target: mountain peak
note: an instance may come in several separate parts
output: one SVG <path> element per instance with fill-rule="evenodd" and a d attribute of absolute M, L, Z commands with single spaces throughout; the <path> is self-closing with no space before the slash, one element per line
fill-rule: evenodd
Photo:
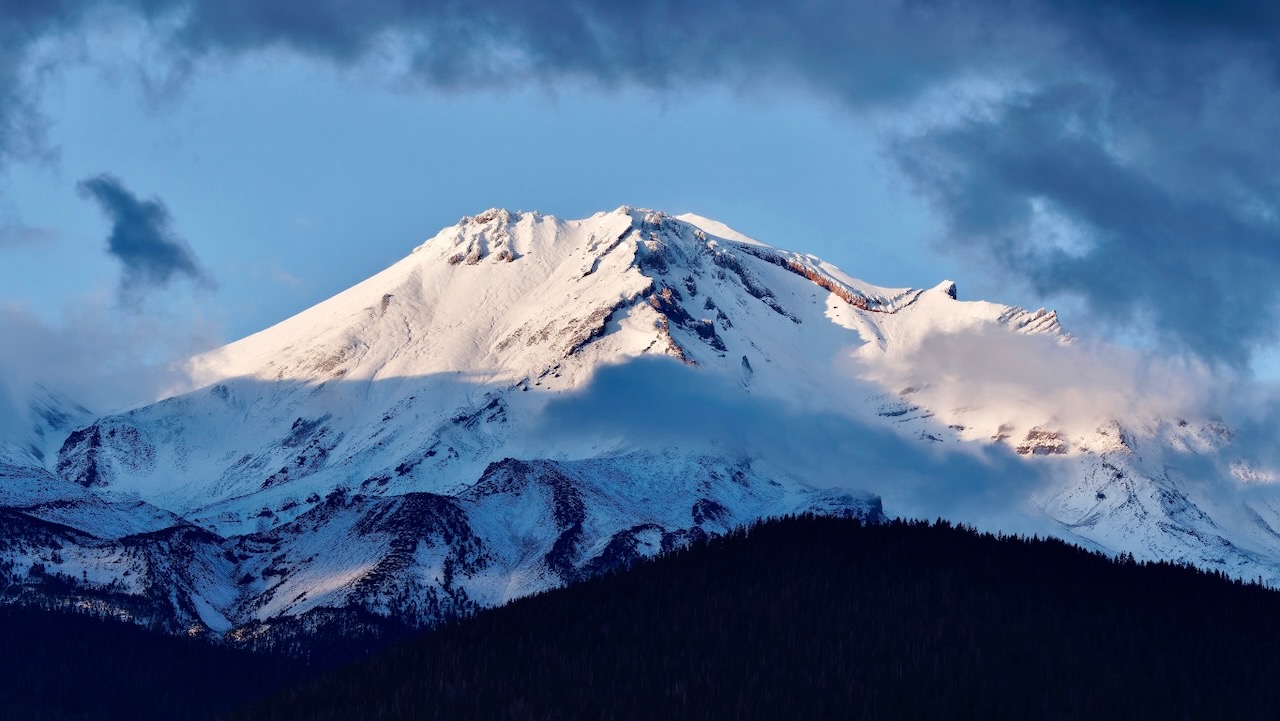
<path fill-rule="evenodd" d="M 829 327 L 844 347 L 884 342 L 877 315 L 898 313 L 918 302 L 924 290 L 873 286 L 812 255 L 774 248 L 715 220 L 693 214 L 673 215 L 657 210 L 623 206 L 582 219 L 566 220 L 540 213 L 492 208 L 447 227 L 392 267 L 284 322 L 195 360 L 200 380 L 210 385 L 241 376 L 308 383 L 452 373 L 480 374 L 507 382 L 567 388 L 587 379 L 597 367 L 648 354 L 665 354 L 695 365 L 723 366 L 739 374 L 743 356 L 769 356 L 780 346 L 806 347 L 825 334 L 802 329 Z M 1022 310 L 991 305 L 976 317 L 1013 312 L 1021 322 Z M 934 289 L 954 299 L 954 285 L 947 280 Z M 1032 325 L 1051 330 L 1052 315 Z M 928 313 L 950 312 L 931 305 Z"/>

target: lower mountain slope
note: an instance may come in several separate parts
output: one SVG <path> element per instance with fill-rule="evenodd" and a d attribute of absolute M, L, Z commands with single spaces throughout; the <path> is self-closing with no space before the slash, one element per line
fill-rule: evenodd
<path fill-rule="evenodd" d="M 47 492 L 29 494 L 22 506 L 0 507 L 0 602 L 48 608 L 90 610 L 178 633 L 214 635 L 249 648 L 292 648 L 310 658 L 312 643 L 293 643 L 298 637 L 323 630 L 357 638 L 407 626 L 427 626 L 612 569 L 687 542 L 726 531 L 760 517 L 787 513 L 820 512 L 877 522 L 885 519 L 878 497 L 836 489 L 817 490 L 761 473 L 748 462 L 698 455 L 633 452 L 583 460 L 505 459 L 489 464 L 475 484 L 455 496 L 420 492 L 384 497 L 364 495 L 359 487 L 336 489 L 289 522 L 239 537 L 227 537 L 177 518 L 155 528 L 145 522 L 160 511 L 145 504 L 88 502 L 71 492 L 65 497 Z M 34 487 L 36 471 L 0 467 L 0 484 L 7 488 Z M 96 514 L 95 534 L 70 525 L 91 511 Z"/>
<path fill-rule="evenodd" d="M 306 721 L 384 719 L 571 719 L 980 718 L 989 719 L 1274 718 L 1280 691 L 1274 680 L 1280 671 L 1280 593 L 1186 566 L 1109 558 L 1059 541 L 982 534 L 941 521 L 876 523 L 808 516 L 762 522 L 596 578 L 488 610 L 230 716 L 234 720 Z"/>

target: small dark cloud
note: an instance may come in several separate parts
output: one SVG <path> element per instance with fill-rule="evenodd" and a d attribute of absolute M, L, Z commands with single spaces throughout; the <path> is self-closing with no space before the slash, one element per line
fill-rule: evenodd
<path fill-rule="evenodd" d="M 76 188 L 81 195 L 96 202 L 112 224 L 107 251 L 121 263 L 124 269 L 120 289 L 123 297 L 134 298 L 149 289 L 167 287 L 176 276 L 184 276 L 198 284 L 207 285 L 213 282 L 188 244 L 173 231 L 170 213 L 160 199 L 141 200 L 126 188 L 119 179 L 106 173 L 81 181 Z"/>

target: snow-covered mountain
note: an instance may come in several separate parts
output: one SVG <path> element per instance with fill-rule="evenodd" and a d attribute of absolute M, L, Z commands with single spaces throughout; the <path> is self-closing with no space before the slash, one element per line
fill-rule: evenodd
<path fill-rule="evenodd" d="M 1182 457 L 1216 455 L 1230 440 L 1222 425 L 1190 418 L 1109 418 L 1103 423 L 974 404 L 955 405 L 946 391 L 966 378 L 919 374 L 921 349 L 935 337 L 1033 336 L 1054 347 L 1070 344 L 1054 313 L 958 299 L 951 282 L 925 290 L 880 288 L 861 282 L 812 256 L 778 250 L 697 215 L 673 216 L 625 207 L 578 221 L 493 209 L 446 229 L 386 271 L 271 328 L 190 361 L 194 391 L 99 419 L 63 401 L 48 403 L 37 439 L 11 440 L 0 465 L 0 564 L 8 572 L 7 599 L 62 599 L 158 621 L 174 630 L 207 629 L 236 638 L 268 632 L 274 622 L 356 608 L 424 623 L 557 585 L 762 516 L 811 511 L 875 518 L 912 511 L 879 500 L 906 496 L 892 459 L 930 458 L 941 498 L 948 493 L 950 457 L 980 468 L 991 459 L 1049 481 L 1012 489 L 1010 507 L 1048 531 L 1107 549 L 1220 567 L 1234 574 L 1280 579 L 1280 516 L 1263 504 L 1235 507 L 1197 496 L 1177 469 Z M 648 357 L 666 357 L 724 404 L 673 384 L 652 388 L 643 404 L 612 403 L 601 414 L 565 414 L 564 405 L 599 396 L 604 380 L 645 364 Z M 892 441 L 892 454 L 871 472 L 848 460 Z M 816 417 L 829 434 L 770 442 Z M 701 413 L 707 405 L 725 405 L 754 425 Z"/>

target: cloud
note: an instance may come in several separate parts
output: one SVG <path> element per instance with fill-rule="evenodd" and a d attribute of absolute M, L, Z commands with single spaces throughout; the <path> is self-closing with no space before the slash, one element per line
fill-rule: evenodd
<path fill-rule="evenodd" d="M 1105 453 L 1116 422 L 1134 444 L 1132 461 L 1145 466 L 1153 478 L 1170 479 L 1221 526 L 1239 534 L 1242 541 L 1258 529 L 1255 513 L 1259 508 L 1273 514 L 1280 505 L 1280 446 L 1275 439 L 1280 423 L 1280 385 L 1220 372 L 1212 366 L 1187 356 L 1155 355 L 1109 343 L 1080 341 L 1064 344 L 1052 337 L 1014 333 L 995 325 L 956 331 L 938 329 L 891 353 L 857 353 L 845 368 L 849 375 L 901 396 L 906 403 L 926 409 L 936 423 L 957 429 L 962 440 L 983 444 L 1002 434 L 1016 444 L 1036 430 L 1058 435 L 1072 452 Z M 1078 484 L 1078 467 L 1046 470 L 1066 473 L 1045 483 Z M 1079 457 L 1065 456 L 1073 466 Z"/>
<path fill-rule="evenodd" d="M 1140 320 L 1166 347 L 1186 350 L 1205 358 L 1243 367 L 1254 350 L 1280 339 L 1280 286 L 1273 281 L 1280 271 L 1280 165 L 1266 166 L 1257 157 L 1280 157 L 1280 134 L 1217 119 L 1170 118 L 1179 108 L 1155 107 L 1084 84 L 1070 83 L 1014 95 L 984 112 L 897 141 L 893 152 L 900 165 L 941 212 L 952 242 L 986 251 L 986 256 L 1025 279 L 1043 296 L 1077 295 L 1098 317 L 1119 328 Z M 1253 102 L 1280 114 L 1280 104 L 1264 93 Z M 1223 102 L 1244 102 L 1243 94 Z"/>
<path fill-rule="evenodd" d="M 1044 528 L 1032 528 L 1026 501 L 1051 480 L 1047 466 L 1027 463 L 1005 447 L 973 444 L 934 447 L 902 436 L 885 424 L 836 413 L 814 412 L 782 400 L 745 392 L 738 384 L 665 358 L 640 358 L 621 365 L 601 368 L 585 388 L 555 396 L 540 415 L 534 437 L 553 453 L 563 453 L 567 449 L 614 444 L 627 448 L 701 450 L 762 465 L 772 472 L 791 474 L 812 485 L 870 491 L 882 496 L 888 514 L 930 518 L 943 516 L 994 528 L 1043 532 Z"/>
<path fill-rule="evenodd" d="M 106 299 L 89 296 L 78 300 L 55 318 L 43 318 L 26 305 L 15 303 L 0 303 L 0 397 L 10 405 L 23 405 L 38 384 L 48 387 L 99 413 L 158 399 L 185 388 L 190 379 L 181 359 L 220 344 L 221 330 L 217 324 L 186 313 L 155 311 L 144 314 L 119 314 Z"/>
<path fill-rule="evenodd" d="M 132 193 L 114 176 L 103 174 L 79 182 L 77 189 L 81 195 L 96 202 L 113 225 L 108 241 L 108 252 L 124 266 L 120 289 L 122 297 L 133 300 L 149 289 L 167 287 L 176 276 L 185 276 L 201 285 L 211 285 L 213 281 L 192 250 L 173 230 L 170 212 L 159 199 L 141 200 Z"/>
<path fill-rule="evenodd" d="M 939 329 L 891 352 L 857 354 L 846 366 L 847 373 L 894 393 L 910 388 L 905 398 L 932 411 L 942 423 L 964 426 L 975 441 L 991 438 L 1005 426 L 1020 435 L 1039 426 L 1075 436 L 1087 436 L 1103 425 L 1115 420 L 1142 424 L 1186 418 L 1202 419 L 1231 409 L 1234 380 L 1216 378 L 1207 365 L 1185 357 L 1158 357 L 1113 344 L 1083 341 L 1064 344 L 1055 336 L 1017 333 L 995 324 L 954 331 Z"/>
<path fill-rule="evenodd" d="M 410 71 L 425 83 L 453 88 L 519 83 L 531 78 L 577 77 L 607 84 L 630 82 L 660 88 L 692 80 L 752 82 L 762 74 L 783 74 L 856 99 L 908 95 L 955 70 L 959 58 L 965 66 L 991 64 L 999 53 L 972 53 L 990 33 L 981 14 L 950 3 L 880 3 L 800 2 L 780 8 L 773 2 L 712 0 L 678 3 L 654 0 L 631 3 L 495 0 L 479 3 L 406 3 L 395 0 L 373 0 L 357 8 L 339 0 L 285 1 L 265 5 L 246 0 L 170 4 L 173 49 L 190 57 L 284 48 L 346 64 L 393 46 L 406 51 Z M 900 39 L 914 34 L 919 42 L 901 43 Z"/>
<path fill-rule="evenodd" d="M 0 169 L 11 160 L 39 155 L 47 146 L 45 138 L 46 125 L 37 111 L 38 91 L 31 76 L 33 48 L 41 38 L 75 26 L 77 14 L 68 3 L 6 0 L 0 3 Z"/>
<path fill-rule="evenodd" d="M 0 376 L 0 444 L 21 438 L 25 429 L 23 423 L 24 415 L 12 393 L 8 388 L 4 378 Z"/>
<path fill-rule="evenodd" d="M 56 241 L 58 236 L 56 229 L 33 226 L 23 221 L 21 214 L 13 204 L 0 197 L 0 251 L 26 246 L 37 245 Z"/>
<path fill-rule="evenodd" d="M 864 383 L 868 396 L 914 387 L 904 398 L 928 411 L 935 428 L 962 424 L 961 442 L 928 443 L 915 436 L 920 427 L 865 413 L 816 411 L 790 400 L 748 392 L 732 380 L 664 358 L 641 358 L 599 370 L 585 387 L 552 396 L 537 421 L 531 446 L 514 451 L 531 457 L 593 455 L 613 449 L 703 453 L 747 461 L 767 475 L 790 475 L 814 486 L 865 490 L 882 496 L 887 514 L 923 518 L 943 517 L 988 529 L 1078 537 L 1045 514 L 1041 504 L 1080 482 L 1082 456 L 1024 457 L 990 438 L 1008 423 L 1015 443 L 1034 427 L 1061 433 L 1074 453 L 1086 442 L 1099 452 L 1097 430 L 1119 421 L 1125 434 L 1138 439 L 1134 461 L 1169 477 L 1218 521 L 1248 537 L 1255 527 L 1246 504 L 1275 508 L 1280 501 L 1280 453 L 1273 439 L 1280 416 L 1280 391 L 1214 375 L 1205 364 L 1183 359 L 1154 359 L 1115 345 L 1059 344 L 1052 339 L 996 329 L 930 333 L 896 357 L 862 358 L 848 366 L 850 384 Z"/>
<path fill-rule="evenodd" d="M 48 242 L 57 237 L 57 233 L 53 230 L 25 225 L 17 223 L 7 223 L 0 217 L 0 250 L 27 245 Z"/>

